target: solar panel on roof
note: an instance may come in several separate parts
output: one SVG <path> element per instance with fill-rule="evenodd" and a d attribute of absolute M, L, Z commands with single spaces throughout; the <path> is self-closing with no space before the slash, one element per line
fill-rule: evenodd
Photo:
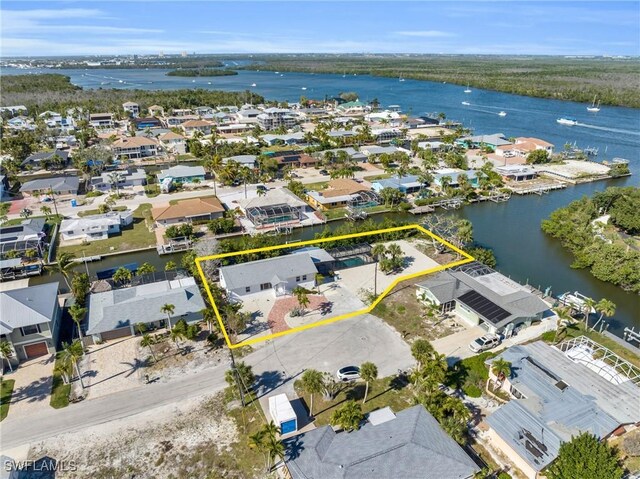
<path fill-rule="evenodd" d="M 479 293 L 472 290 L 460 296 L 457 300 L 466 305 L 492 323 L 497 323 L 511 315 L 510 313 L 487 298 Z"/>
<path fill-rule="evenodd" d="M 1 232 L 3 236 L 7 233 L 12 233 L 21 232 L 24 228 L 21 224 L 20 226 L 6 227 L 0 229 L 0 234 Z"/>

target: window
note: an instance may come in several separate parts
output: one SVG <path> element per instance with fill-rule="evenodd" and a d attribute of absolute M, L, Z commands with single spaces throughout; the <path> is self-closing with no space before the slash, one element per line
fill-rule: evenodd
<path fill-rule="evenodd" d="M 260 285 L 260 289 L 261 291 L 269 289 L 273 288 L 272 287 L 271 283 L 264 283 Z"/>
<path fill-rule="evenodd" d="M 37 325 L 31 325 L 23 327 L 21 329 L 22 336 L 26 336 L 28 335 L 40 333 L 40 329 L 39 325 L 35 324 Z"/>
<path fill-rule="evenodd" d="M 307 275 L 303 275 L 302 278 L 303 281 L 307 280 Z"/>
<path fill-rule="evenodd" d="M 296 278 L 296 282 L 299 282 L 301 280 L 300 276 L 297 276 Z"/>
<path fill-rule="evenodd" d="M 252 290 L 251 289 L 250 287 L 246 287 L 245 290 L 246 293 L 248 293 Z"/>

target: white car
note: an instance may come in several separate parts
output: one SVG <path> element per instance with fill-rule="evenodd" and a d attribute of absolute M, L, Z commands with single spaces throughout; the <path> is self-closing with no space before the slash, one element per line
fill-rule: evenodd
<path fill-rule="evenodd" d="M 336 375 L 339 380 L 344 382 L 357 380 L 360 379 L 360 371 L 359 367 L 355 366 L 349 366 L 341 368 L 337 371 Z"/>
<path fill-rule="evenodd" d="M 493 348 L 497 346 L 501 343 L 501 339 L 498 335 L 492 334 L 487 334 L 473 341 L 469 344 L 469 348 L 474 352 L 479 353 Z"/>

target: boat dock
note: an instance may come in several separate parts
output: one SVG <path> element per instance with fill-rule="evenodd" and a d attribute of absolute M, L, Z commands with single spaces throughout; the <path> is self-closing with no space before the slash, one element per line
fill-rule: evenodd
<path fill-rule="evenodd" d="M 417 206 L 409 210 L 408 209 L 409 213 L 416 215 L 421 214 L 431 213 L 435 211 L 434 207 L 430 205 L 425 205 L 423 206 Z"/>
<path fill-rule="evenodd" d="M 515 185 L 510 185 L 510 187 L 514 193 L 519 195 L 536 194 L 542 196 L 543 194 L 547 194 L 551 191 L 565 188 L 568 186 L 565 183 L 555 182 L 553 183 L 547 183 L 536 185 L 523 185 L 523 187 L 519 187 Z"/>

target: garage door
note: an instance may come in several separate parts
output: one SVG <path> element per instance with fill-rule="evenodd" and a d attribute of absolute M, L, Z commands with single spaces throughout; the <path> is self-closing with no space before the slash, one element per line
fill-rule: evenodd
<path fill-rule="evenodd" d="M 111 340 L 128 336 L 131 336 L 131 330 L 129 327 L 125 327 L 114 330 L 102 333 L 101 332 L 101 336 L 103 340 Z"/>
<path fill-rule="evenodd" d="M 25 354 L 28 359 L 34 358 L 46 355 L 49 353 L 48 348 L 46 342 L 39 342 L 41 343 L 36 343 L 24 346 Z"/>

